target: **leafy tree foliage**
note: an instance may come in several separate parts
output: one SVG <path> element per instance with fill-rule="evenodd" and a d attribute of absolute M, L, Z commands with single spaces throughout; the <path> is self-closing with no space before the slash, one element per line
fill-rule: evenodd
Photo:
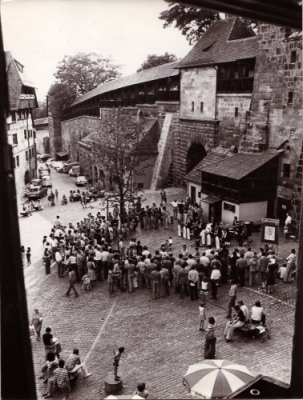
<path fill-rule="evenodd" d="M 175 61 L 177 61 L 177 57 L 173 54 L 168 54 L 170 53 L 165 52 L 165 54 L 159 56 L 155 54 L 148 55 L 147 60 L 143 62 L 141 66 L 137 71 L 138 72 L 152 68 L 157 66 Z"/>
<path fill-rule="evenodd" d="M 111 59 L 102 56 L 95 53 L 78 53 L 73 56 L 65 56 L 63 60 L 57 65 L 57 71 L 54 75 L 57 81 L 50 88 L 49 93 L 58 104 L 58 107 L 62 109 L 67 106 L 76 98 L 98 87 L 100 84 L 108 82 L 120 76 L 119 66 L 112 63 Z"/>
<path fill-rule="evenodd" d="M 213 11 L 206 9 L 192 6 L 182 5 L 178 3 L 172 2 L 168 0 L 164 0 L 168 3 L 169 9 L 164 11 L 160 14 L 159 18 L 165 22 L 163 26 L 165 28 L 169 27 L 173 25 L 180 30 L 183 35 L 185 35 L 190 44 L 196 43 L 201 36 L 210 26 L 214 21 L 221 19 L 219 12 Z"/>
<path fill-rule="evenodd" d="M 102 116 L 102 124 L 99 131 L 89 135 L 91 148 L 89 156 L 89 166 L 95 166 L 102 171 L 103 179 L 103 187 L 111 191 L 110 200 L 119 202 L 120 206 L 120 213 L 121 221 L 124 222 L 125 218 L 125 203 L 131 199 L 139 195 L 138 191 L 133 185 L 133 178 L 137 175 L 143 175 L 146 167 L 146 156 L 149 152 L 148 145 L 144 146 L 144 140 L 142 140 L 146 135 L 142 124 L 134 120 L 134 118 L 127 114 L 121 109 L 113 109 L 106 115 Z M 86 144 L 90 143 L 86 140 Z"/>

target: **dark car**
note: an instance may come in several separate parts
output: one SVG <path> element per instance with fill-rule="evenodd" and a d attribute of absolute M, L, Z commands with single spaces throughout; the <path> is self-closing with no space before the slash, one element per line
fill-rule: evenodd
<path fill-rule="evenodd" d="M 46 195 L 47 195 L 47 187 L 39 186 L 35 186 L 31 185 L 29 190 L 27 191 L 26 196 L 30 199 L 39 199 Z"/>

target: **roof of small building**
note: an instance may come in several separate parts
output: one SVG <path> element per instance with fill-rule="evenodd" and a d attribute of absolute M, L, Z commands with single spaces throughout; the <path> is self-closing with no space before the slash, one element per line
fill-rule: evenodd
<path fill-rule="evenodd" d="M 179 61 L 173 61 L 175 62 L 165 64 L 142 71 L 132 75 L 116 79 L 107 83 L 101 85 L 89 92 L 78 98 L 74 100 L 70 107 L 83 102 L 101 94 L 126 87 L 138 84 L 170 77 L 179 75 L 179 71 L 173 68 L 178 64 Z"/>
<path fill-rule="evenodd" d="M 218 162 L 225 158 L 229 155 L 232 155 L 230 149 L 226 149 L 219 146 L 218 147 L 213 149 L 204 157 L 202 161 L 201 161 L 185 176 L 185 180 L 200 184 L 201 185 L 202 180 L 201 173 L 201 169 L 216 162 Z"/>
<path fill-rule="evenodd" d="M 221 20 L 214 22 L 188 54 L 179 62 L 175 68 L 185 68 L 190 67 L 211 65 L 221 63 L 231 62 L 242 59 L 252 58 L 256 56 L 258 49 L 258 38 L 251 29 L 247 27 L 239 17 L 232 17 L 227 19 Z"/>
<path fill-rule="evenodd" d="M 42 117 L 44 118 L 39 118 L 34 120 L 34 124 L 35 126 L 48 124 L 48 117 Z"/>
<path fill-rule="evenodd" d="M 209 165 L 201 168 L 202 172 L 220 176 L 225 177 L 236 180 L 240 180 L 268 162 L 274 158 L 281 154 L 281 151 L 272 150 L 268 150 L 261 153 L 240 153 Z"/>

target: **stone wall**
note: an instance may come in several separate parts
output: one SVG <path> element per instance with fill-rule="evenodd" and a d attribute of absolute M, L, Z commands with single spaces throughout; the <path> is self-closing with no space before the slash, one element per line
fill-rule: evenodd
<path fill-rule="evenodd" d="M 303 144 L 302 144 L 300 157 L 297 165 L 296 172 L 295 181 L 295 185 L 293 193 L 293 197 L 292 204 L 293 210 L 291 214 L 292 216 L 292 232 L 297 238 L 299 235 L 301 226 L 302 204 L 302 192 L 303 170 Z"/>
<path fill-rule="evenodd" d="M 215 119 L 216 103 L 216 87 L 217 73 L 214 67 L 210 66 L 210 67 L 189 68 L 181 71 L 180 98 L 180 115 L 182 118 L 203 120 L 208 119 Z"/>
<path fill-rule="evenodd" d="M 226 148 L 230 148 L 232 146 L 236 146 L 239 148 L 240 141 L 244 132 L 247 113 L 250 109 L 252 95 L 249 93 L 226 93 L 217 95 L 217 117 L 219 121 L 218 138 L 219 145 Z"/>
<path fill-rule="evenodd" d="M 259 45 L 259 52 L 256 58 L 255 75 L 250 115 L 246 122 L 244 137 L 241 143 L 241 151 L 262 151 L 267 148 L 277 148 L 287 139 L 294 148 L 300 149 L 303 135 L 302 120 L 303 111 L 302 106 L 302 70 L 301 66 L 302 46 L 302 37 L 298 35 L 290 35 L 289 29 L 265 24 L 261 24 L 258 29 Z M 292 51 L 296 51 L 295 61 L 291 63 Z M 293 92 L 290 100 L 290 92 Z"/>
<path fill-rule="evenodd" d="M 47 153 L 46 149 L 45 148 L 45 138 L 49 138 L 49 128 L 42 130 L 36 130 L 36 138 L 35 140 L 37 153 L 44 154 L 42 153 Z"/>
<path fill-rule="evenodd" d="M 181 119 L 176 112 L 173 119 L 172 130 L 174 138 L 173 163 L 174 167 L 173 176 L 174 185 L 178 186 L 184 184 L 184 177 L 186 173 L 186 165 L 187 153 L 192 143 L 202 144 L 207 151 L 218 145 L 217 140 L 217 125 L 216 121 L 207 120 L 203 121 L 195 120 L 189 120 Z"/>
<path fill-rule="evenodd" d="M 72 161 L 79 161 L 79 149 L 78 142 L 92 132 L 96 132 L 100 129 L 100 125 L 102 120 L 98 117 L 88 116 L 82 116 L 61 122 L 62 140 L 62 151 L 68 151 L 69 157 Z"/>

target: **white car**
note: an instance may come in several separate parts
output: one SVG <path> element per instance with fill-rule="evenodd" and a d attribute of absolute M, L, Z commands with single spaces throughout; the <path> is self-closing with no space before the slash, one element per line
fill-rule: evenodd
<path fill-rule="evenodd" d="M 75 181 L 76 186 L 85 186 L 88 182 L 86 178 L 84 177 L 86 176 L 78 176 L 76 179 L 76 183 Z"/>
<path fill-rule="evenodd" d="M 63 164 L 62 163 L 61 161 L 55 161 L 51 163 L 51 167 L 55 169 L 58 167 L 59 167 Z"/>
<path fill-rule="evenodd" d="M 55 159 L 53 158 L 51 158 L 47 160 L 45 164 L 48 166 L 50 166 L 52 162 L 55 162 Z"/>
<path fill-rule="evenodd" d="M 63 172 L 64 164 L 66 164 L 61 161 L 59 161 L 55 163 L 54 168 L 55 168 L 57 172 Z"/>
<path fill-rule="evenodd" d="M 52 183 L 51 178 L 50 176 L 43 176 L 42 179 L 42 186 L 45 187 L 52 187 Z"/>

